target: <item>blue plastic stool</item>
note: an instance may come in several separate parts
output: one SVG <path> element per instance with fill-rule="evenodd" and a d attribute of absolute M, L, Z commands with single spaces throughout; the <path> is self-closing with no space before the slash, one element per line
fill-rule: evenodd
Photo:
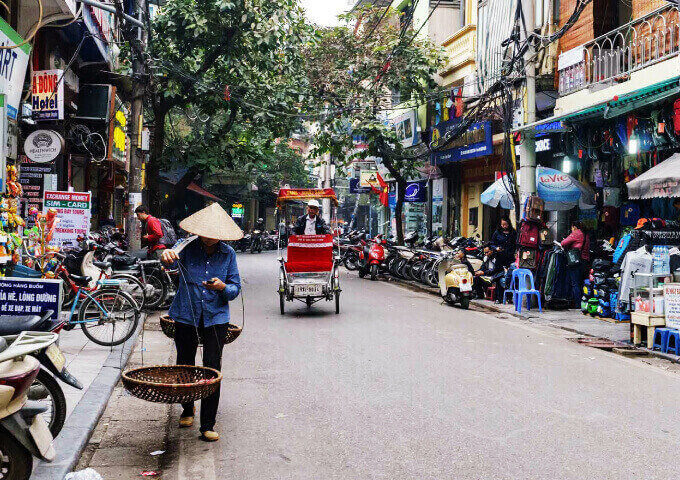
<path fill-rule="evenodd" d="M 676 330 L 669 330 L 666 337 L 665 348 L 661 351 L 668 354 L 672 347 L 675 355 L 680 355 L 680 333 Z M 673 344 L 671 347 L 671 340 L 673 340 Z"/>
<path fill-rule="evenodd" d="M 668 338 L 668 334 L 673 330 L 666 328 L 656 328 L 655 330 L 652 349 L 654 350 L 658 348 L 662 353 L 666 353 L 666 346 Z"/>
<path fill-rule="evenodd" d="M 539 307 L 539 311 L 542 312 L 541 293 L 535 288 L 533 275 L 531 271 L 527 269 L 517 269 L 513 271 L 513 281 L 516 286 L 516 290 L 514 295 L 515 303 L 515 310 L 519 313 L 521 313 L 522 305 L 524 297 L 527 297 L 527 310 L 530 310 L 531 300 L 531 296 L 536 295 Z M 528 284 L 530 288 L 526 288 Z"/>

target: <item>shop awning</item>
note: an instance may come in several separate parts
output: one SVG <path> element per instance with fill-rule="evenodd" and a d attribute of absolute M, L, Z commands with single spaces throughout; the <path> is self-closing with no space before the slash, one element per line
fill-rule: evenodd
<path fill-rule="evenodd" d="M 673 198 L 680 197 L 680 153 L 676 153 L 671 157 L 645 172 L 635 179 L 627 183 L 628 195 L 629 199 Z"/>
<path fill-rule="evenodd" d="M 212 194 L 195 183 L 191 182 L 188 186 L 187 189 L 192 192 L 202 196 L 206 198 L 217 202 L 221 202 L 223 200 L 218 197 Z"/>
<path fill-rule="evenodd" d="M 564 115 L 558 115 L 536 122 L 519 127 L 515 130 L 516 132 L 541 131 L 541 126 L 552 123 L 559 122 L 564 122 L 571 123 L 582 122 L 596 118 L 605 119 L 610 119 L 625 114 L 638 108 L 646 106 L 680 93 L 680 85 L 678 82 L 679 77 L 633 92 L 627 95 L 615 97 L 612 100 L 594 105 L 579 111 Z"/>

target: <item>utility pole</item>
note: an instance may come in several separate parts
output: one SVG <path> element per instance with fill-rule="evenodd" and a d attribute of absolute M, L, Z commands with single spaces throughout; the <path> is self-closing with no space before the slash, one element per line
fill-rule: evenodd
<path fill-rule="evenodd" d="M 321 168 L 323 168 L 323 177 L 322 188 L 332 188 L 332 174 L 331 157 L 329 154 L 325 154 L 324 162 Z M 331 200 L 325 197 L 322 201 L 322 205 L 323 209 L 322 216 L 325 222 L 330 225 L 331 219 Z"/>
<path fill-rule="evenodd" d="M 140 2 L 134 2 L 138 22 L 134 23 L 136 27 L 136 35 L 124 24 L 122 31 L 125 38 L 130 44 L 131 48 L 133 79 L 133 86 L 131 96 L 131 114 L 128 133 L 130 137 L 130 160 L 128 180 L 129 208 L 126 224 L 126 229 L 130 250 L 139 250 L 141 246 L 141 239 L 139 229 L 139 223 L 133 210 L 141 203 L 142 185 L 142 168 L 144 161 L 144 153 L 141 149 L 141 133 L 143 125 L 143 112 L 146 78 L 144 59 L 145 39 L 141 25 L 145 14 L 144 8 L 148 9 L 148 0 Z M 119 21 L 125 22 L 121 2 L 117 0 L 115 5 Z"/>
<path fill-rule="evenodd" d="M 536 169 L 535 136 L 534 131 L 523 131 L 523 137 L 520 149 L 520 201 L 522 205 L 527 196 L 536 193 L 536 179 L 535 175 Z M 524 64 L 526 80 L 526 124 L 533 124 L 536 120 L 536 83 L 535 50 L 531 43 L 524 56 Z M 533 33 L 535 24 L 534 15 L 534 0 L 522 0 L 521 3 L 523 16 L 527 30 L 523 30 L 525 41 Z"/>

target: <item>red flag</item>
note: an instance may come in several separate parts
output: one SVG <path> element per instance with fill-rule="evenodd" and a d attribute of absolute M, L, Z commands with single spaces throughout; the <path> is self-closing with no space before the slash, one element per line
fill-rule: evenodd
<path fill-rule="evenodd" d="M 371 183 L 371 187 L 374 192 L 379 194 L 379 200 L 383 206 L 388 206 L 389 202 L 389 190 L 388 186 L 384 180 L 379 173 L 376 173 L 376 177 L 378 181 L 379 187 L 377 187 L 372 184 Z"/>

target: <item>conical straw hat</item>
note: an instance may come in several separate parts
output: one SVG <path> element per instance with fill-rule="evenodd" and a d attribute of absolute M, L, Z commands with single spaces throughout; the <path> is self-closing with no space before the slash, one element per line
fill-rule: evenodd
<path fill-rule="evenodd" d="M 190 233 L 207 238 L 222 240 L 237 240 L 243 238 L 243 232 L 224 209 L 218 203 L 214 203 L 183 220 L 179 224 L 180 228 Z"/>

